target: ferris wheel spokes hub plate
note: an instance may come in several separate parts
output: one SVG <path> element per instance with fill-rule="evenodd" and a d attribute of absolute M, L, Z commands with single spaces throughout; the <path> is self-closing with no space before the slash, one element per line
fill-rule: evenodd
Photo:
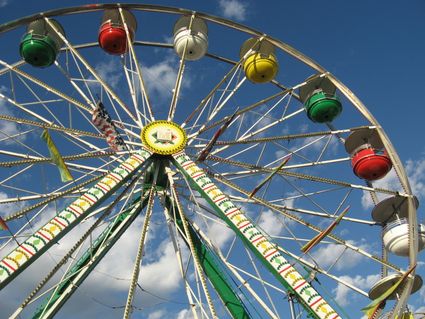
<path fill-rule="evenodd" d="M 150 123 L 144 127 L 141 134 L 141 138 L 144 145 L 150 150 L 157 154 L 164 155 L 171 155 L 183 150 L 186 145 L 187 139 L 185 131 L 178 125 L 174 122 L 162 120 L 158 120 Z"/>

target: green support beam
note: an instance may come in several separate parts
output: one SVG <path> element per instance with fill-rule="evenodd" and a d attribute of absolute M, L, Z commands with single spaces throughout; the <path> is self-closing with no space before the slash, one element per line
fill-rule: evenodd
<path fill-rule="evenodd" d="M 237 235 L 243 242 L 286 289 L 288 293 L 292 293 L 312 318 L 319 319 L 337 319 L 342 317 L 334 310 L 310 284 L 291 264 L 288 260 L 283 257 L 279 250 L 277 245 L 271 242 L 266 234 L 258 229 L 245 213 L 235 206 L 231 201 L 192 160 L 184 153 L 184 152 L 180 152 L 173 155 L 175 165 L 201 195 L 217 213 L 220 217 Z"/>
<path fill-rule="evenodd" d="M 47 319 L 51 318 L 59 311 L 62 306 L 71 296 L 103 258 L 137 217 L 142 209 L 146 206 L 147 200 L 147 195 L 142 199 L 139 197 L 123 212 L 116 217 L 85 252 L 68 272 L 64 276 L 65 280 L 61 282 L 57 288 L 47 297 L 41 306 L 37 309 L 33 315 L 32 319 Z"/>
<path fill-rule="evenodd" d="M 151 152 L 143 148 L 141 150 L 132 155 L 104 177 L 91 188 L 54 217 L 0 261 L 0 290 L 2 289 L 46 251 L 78 224 L 106 199 L 116 192 L 115 191 L 127 181 L 141 168 L 147 159 L 151 156 Z"/>
<path fill-rule="evenodd" d="M 198 256 L 203 270 L 209 279 L 215 290 L 220 297 L 233 319 L 250 319 L 251 317 L 244 306 L 243 302 L 235 292 L 235 287 L 231 285 L 220 265 L 219 260 L 214 253 L 201 239 L 189 222 L 189 231 L 195 247 L 196 253 Z M 176 224 L 180 231 L 185 234 L 184 229 L 178 208 L 174 203 L 172 199 L 167 196 L 165 199 L 165 207 L 170 211 L 170 216 L 176 218 Z"/>

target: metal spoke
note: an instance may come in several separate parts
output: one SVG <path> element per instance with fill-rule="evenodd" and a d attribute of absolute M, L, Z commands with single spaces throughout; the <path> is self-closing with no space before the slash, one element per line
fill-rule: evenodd
<path fill-rule="evenodd" d="M 28 296 L 22 303 L 18 309 L 12 314 L 10 318 L 18 318 L 23 309 L 28 305 L 31 301 L 44 286 L 54 275 L 68 260 L 80 246 L 103 220 L 106 216 L 110 214 L 115 206 L 121 199 L 124 195 L 137 181 L 137 177 L 132 180 L 110 205 L 106 211 L 102 214 L 82 236 L 72 247 L 67 253 L 54 267 L 48 274 L 37 286 Z"/>
<path fill-rule="evenodd" d="M 153 184 L 151 188 L 148 201 L 147 208 L 140 237 L 139 244 L 133 270 L 131 282 L 129 289 L 123 317 L 126 319 L 131 317 L 131 310 L 133 298 L 139 275 L 146 238 L 149 227 L 150 221 L 152 215 L 154 199 L 154 192 L 158 170 L 157 170 L 155 174 Z"/>
<path fill-rule="evenodd" d="M 20 104 L 13 100 L 7 97 L 0 93 L 0 98 L 4 99 L 11 104 L 15 106 L 21 110 L 27 113 L 31 116 L 33 116 L 40 120 L 42 122 L 46 124 L 46 127 L 52 127 L 56 128 L 61 126 L 55 124 L 42 116 L 30 110 L 29 110 Z M 88 142 L 79 137 L 78 138 L 79 131 L 60 130 L 59 128 L 59 130 L 64 132 L 65 134 L 69 136 L 74 140 L 79 142 L 85 145 L 91 149 L 98 150 L 99 150 L 99 148 L 91 143 Z M 28 122 L 28 124 L 37 124 L 36 122 L 30 123 L 32 122 Z"/>
<path fill-rule="evenodd" d="M 119 4 L 118 8 L 125 30 L 126 34 L 127 42 L 130 53 L 135 65 L 141 92 L 142 94 L 142 98 L 143 98 L 148 110 L 151 121 L 155 121 L 154 117 L 150 103 L 149 97 L 144 82 L 140 65 L 137 59 L 129 31 L 127 23 L 123 14 L 123 12 L 121 7 Z M 142 125 L 140 118 L 138 118 L 140 127 L 141 129 Z M 136 110 L 136 114 L 139 114 L 138 110 Z"/>
<path fill-rule="evenodd" d="M 250 197 L 255 201 L 281 214 L 289 219 L 294 221 L 311 229 L 319 233 L 323 231 L 321 228 L 303 220 L 303 219 L 290 213 L 286 210 L 277 207 L 264 200 L 254 196 Z M 383 261 L 382 259 L 377 256 L 373 255 L 358 247 L 342 239 L 331 233 L 331 234 L 326 235 L 337 243 L 342 244 L 354 251 L 367 257 L 371 260 L 376 261 L 381 264 L 385 264 L 387 267 L 399 272 L 400 272 L 400 268 L 394 265 L 387 261 Z M 213 178 L 227 186 L 249 197 L 250 192 L 245 190 L 216 174 L 207 172 L 209 176 L 213 177 Z"/>
<path fill-rule="evenodd" d="M 186 119 L 182 124 L 181 127 L 184 128 L 194 116 L 198 113 L 200 113 L 200 110 L 205 107 L 205 106 L 222 85 L 224 83 L 231 77 L 233 73 L 233 76 L 242 63 L 249 55 L 252 52 L 252 47 L 251 49 L 247 51 L 243 57 L 235 64 L 233 66 L 225 76 L 216 85 L 193 111 Z M 258 43 L 264 39 L 265 38 L 261 37 L 251 46 L 253 47 L 258 44 Z"/>
<path fill-rule="evenodd" d="M 109 308 L 120 309 L 126 319 L 140 311 L 142 316 L 154 315 L 153 309 L 136 305 L 137 289 L 154 297 L 139 280 L 147 245 L 172 244 L 181 277 L 178 290 L 170 289 L 168 293 L 180 294 L 185 290 L 188 303 L 180 303 L 195 319 L 233 316 L 228 305 L 230 301 L 217 285 L 207 267 L 214 268 L 229 280 L 229 290 L 239 298 L 249 317 L 294 318 L 340 318 L 348 316 L 343 309 L 334 309 L 341 296 L 352 302 L 360 297 L 363 304 L 368 296 L 366 283 L 379 274 L 382 279 L 416 266 L 421 245 L 415 201 L 403 164 L 382 127 L 352 91 L 324 68 L 286 43 L 236 22 L 187 9 L 153 5 L 116 3 L 64 8 L 42 12 L 0 25 L 0 33 L 10 40 L 25 27 L 35 36 L 37 23 L 54 45 L 49 67 L 37 68 L 23 48 L 27 33 L 20 46 L 21 58 L 8 54 L 0 62 L 0 138 L 0 168 L 4 169 L 0 181 L 1 228 L 11 228 L 1 238 L 0 250 L 6 253 L 0 261 L 0 290 L 7 294 L 13 291 L 21 273 L 41 256 L 50 257 L 56 265 L 23 302 L 11 318 L 18 318 L 36 306 L 42 318 L 51 318 L 75 291 L 94 299 L 79 288 L 83 282 L 78 280 L 95 271 L 97 252 L 90 231 L 102 233 L 122 217 L 124 207 L 138 195 L 138 214 L 145 209 L 131 278 L 114 278 L 127 282 L 128 293 L 125 305 L 109 305 L 103 300 L 94 300 Z M 374 134 L 388 162 L 389 174 L 378 181 L 365 181 L 356 162 L 361 154 L 349 148 L 363 132 Z M 384 199 L 394 196 L 403 198 L 406 211 L 406 257 L 398 256 L 388 243 L 387 221 L 379 222 L 377 205 Z M 183 15 L 190 34 L 194 27 L 194 19 L 203 20 L 211 31 L 206 56 L 198 63 L 188 64 L 189 40 L 180 42 L 179 51 L 165 29 Z M 90 19 L 102 13 L 116 30 L 122 45 L 121 55 L 109 55 L 104 42 L 68 29 L 80 18 Z M 143 128 L 153 121 L 157 107 L 166 120 L 183 128 L 186 134 L 178 152 L 164 156 L 159 150 L 175 142 L 175 136 L 158 125 L 153 131 L 155 147 L 149 143 Z M 376 316 L 401 317 L 415 299 L 411 299 L 417 268 L 406 278 L 395 299 L 388 302 L 386 312 L 383 305 Z M 60 184 L 55 156 L 38 137 L 41 130 L 49 130 L 60 156 L 75 179 Z M 157 194 L 160 200 L 169 232 L 168 244 L 162 236 L 147 239 L 155 221 L 153 200 Z M 274 74 L 277 69 L 283 70 L 267 83 L 257 84 L 253 77 L 255 58 L 270 59 L 269 45 Z M 92 118 L 98 100 L 104 102 L 117 130 L 110 134 L 94 125 Z M 52 254 L 50 248 L 69 237 L 73 246 L 69 252 Z M 160 27 L 133 31 L 133 15 L 136 22 L 160 22 Z M 126 151 L 112 152 L 114 132 L 122 135 Z M 155 305 L 166 318 L 176 308 L 160 305 L 175 298 L 167 296 Z M 80 240 L 65 235 L 82 223 L 88 230 Z M 234 57 L 240 42 L 247 38 L 253 44 L 239 59 Z M 229 40 L 222 49 L 217 41 L 217 30 Z M 48 286 L 47 282 L 59 269 L 67 272 Z M 163 89 L 172 80 L 172 91 L 169 102 Z M 100 250 L 111 244 L 107 235 L 100 244 Z M 336 300 L 330 304 L 325 300 L 329 290 Z M 86 252 L 78 252 L 83 243 L 90 246 Z M 316 102 L 322 92 L 327 103 Z M 217 264 L 205 262 L 208 253 Z M 78 263 L 88 253 L 88 264 Z M 66 22 L 66 36 L 59 23 Z M 54 310 L 37 306 L 53 304 Z M 337 115 L 325 114 L 333 108 Z M 179 109 L 184 98 L 187 107 Z M 122 233 L 131 225 L 126 221 Z M 98 24 L 92 20 L 87 27 Z M 4 251 L 14 245 L 12 252 Z"/>
<path fill-rule="evenodd" d="M 323 183 L 356 189 L 378 193 L 393 195 L 398 195 L 407 197 L 409 195 L 398 192 L 391 190 L 380 188 L 373 188 L 361 185 L 348 183 L 349 182 L 340 181 L 322 177 L 293 172 L 290 172 L 286 170 L 282 170 L 278 172 L 279 175 L 283 175 L 289 177 L 293 177 L 306 180 Z M 240 167 L 251 169 L 258 171 L 271 173 L 273 170 L 269 168 L 259 167 L 255 165 L 227 159 L 223 159 L 216 156 L 211 156 L 210 154 L 209 159 L 213 159 L 213 160 L 218 162 L 222 162 Z"/>
<path fill-rule="evenodd" d="M 327 271 L 312 263 L 306 259 L 299 256 L 289 251 L 284 249 L 280 246 L 279 248 L 283 253 L 287 255 L 308 267 L 312 270 L 324 275 L 349 288 L 367 297 L 368 293 L 361 289 L 344 280 L 337 276 L 333 275 Z"/>
<path fill-rule="evenodd" d="M 41 128 L 45 128 L 56 131 L 69 133 L 71 134 L 87 136 L 100 139 L 104 139 L 104 137 L 100 134 L 66 127 L 60 126 L 54 123 L 45 123 L 39 122 L 32 120 L 6 115 L 0 114 L 0 120 L 10 121 L 18 124 L 22 124 L 29 125 Z M 2 97 L 0 92 L 0 98 L 4 98 Z M 24 103 L 19 105 L 24 106 Z"/>
<path fill-rule="evenodd" d="M 40 80 L 19 69 L 17 66 L 12 66 L 1 60 L 0 61 L 0 65 L 4 66 L 15 73 L 25 78 L 43 88 L 47 91 L 52 93 L 60 97 L 66 101 L 90 113 L 91 109 L 84 104 L 78 101 L 71 97 L 70 97 L 63 93 L 59 90 L 52 87 Z M 2 97 L 1 94 L 0 97 Z"/>
<path fill-rule="evenodd" d="M 92 93 L 89 85 L 87 85 L 87 80 L 85 79 L 77 60 L 75 58 L 71 51 L 71 54 L 74 61 L 79 71 L 81 76 L 83 79 L 81 80 L 84 84 L 86 88 L 90 95 L 89 98 L 83 91 L 75 82 L 71 76 L 68 71 L 67 71 L 62 67 L 60 65 L 56 60 L 55 63 L 56 66 L 72 85 L 81 97 L 85 100 L 87 104 L 91 106 L 91 114 L 96 108 L 96 104 Z M 117 111 L 114 104 L 111 99 L 111 104 L 119 121 L 119 124 L 123 122 L 120 115 Z M 87 122 L 97 131 L 99 131 L 97 127 L 94 124 L 91 119 L 86 118 Z M 128 130 L 124 130 L 130 140 L 130 135 Z M 109 94 L 107 98 L 110 98 Z"/>
<path fill-rule="evenodd" d="M 273 312 L 250 285 L 248 280 L 244 279 L 234 267 L 231 267 L 229 263 L 222 253 L 219 247 L 216 247 L 196 223 L 192 222 L 192 225 L 197 231 L 203 240 L 209 243 L 210 246 L 214 248 L 218 256 L 227 268 L 235 277 L 239 281 L 240 285 L 244 287 L 258 303 L 266 312 L 270 317 L 274 319 L 279 317 Z"/>
<path fill-rule="evenodd" d="M 182 208 L 179 198 L 178 194 L 175 187 L 173 178 L 169 172 L 167 173 L 172 195 L 178 208 L 180 212 L 180 216 L 188 241 L 190 250 L 192 254 L 195 267 L 198 275 L 201 281 L 202 288 L 204 292 L 211 313 L 213 318 L 218 318 L 217 315 L 214 304 L 213 304 L 206 282 L 206 280 L 199 262 L 199 258 L 195 250 L 194 246 L 188 227 L 187 221 Z"/>
<path fill-rule="evenodd" d="M 173 120 L 179 96 L 182 83 L 183 76 L 185 68 L 186 54 L 187 49 L 189 41 L 189 38 L 187 38 L 184 46 L 182 56 L 180 60 L 179 67 L 175 84 L 173 91 L 172 101 L 171 102 L 168 115 L 168 121 L 172 121 Z M 191 33 L 192 29 L 192 25 L 195 18 L 195 14 L 192 14 L 190 20 L 188 28 L 188 32 Z"/>
<path fill-rule="evenodd" d="M 174 220 L 174 224 L 177 220 L 173 218 L 170 212 L 165 206 L 165 196 L 163 192 L 160 193 L 162 203 L 164 207 L 164 212 L 169 231 L 170 238 L 171 238 L 179 267 L 180 272 L 185 285 L 185 289 L 188 300 L 191 306 L 191 310 L 194 318 L 198 318 L 197 311 L 196 313 L 195 305 L 193 301 L 191 289 L 188 281 L 186 271 L 185 273 L 182 258 L 181 249 L 174 231 L 172 225 L 172 220 Z M 184 234 L 181 235 L 184 236 Z"/>
<path fill-rule="evenodd" d="M 96 79 L 102 86 L 105 90 L 121 107 L 133 120 L 136 124 L 137 121 L 124 103 L 112 90 L 109 86 L 97 73 L 75 48 L 71 44 L 65 37 L 58 29 L 50 20 L 49 18 L 45 17 L 43 18 L 47 23 L 68 47 L 72 53 L 72 54 L 76 56 L 84 66 Z"/>
<path fill-rule="evenodd" d="M 33 164 L 50 162 L 52 158 L 41 158 L 33 156 L 0 150 L 0 154 L 8 155 L 18 157 L 25 158 L 27 159 L 21 160 L 4 162 L 0 162 L 0 167 L 8 167 L 24 165 L 29 164 Z M 126 151 L 120 152 L 106 151 L 104 152 L 90 152 L 74 155 L 62 156 L 64 161 L 76 161 L 82 159 L 91 158 L 95 158 L 108 157 L 118 155 L 129 154 L 131 153 Z M 83 167 L 78 167 L 81 168 Z"/>

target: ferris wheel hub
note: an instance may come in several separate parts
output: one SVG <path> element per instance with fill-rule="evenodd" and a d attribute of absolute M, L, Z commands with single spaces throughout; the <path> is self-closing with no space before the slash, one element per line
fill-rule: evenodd
<path fill-rule="evenodd" d="M 157 154 L 164 155 L 171 155 L 183 150 L 186 144 L 187 139 L 185 131 L 178 125 L 174 122 L 162 120 L 158 120 L 150 123 L 144 127 L 141 134 L 141 138 L 144 145 L 150 150 Z"/>

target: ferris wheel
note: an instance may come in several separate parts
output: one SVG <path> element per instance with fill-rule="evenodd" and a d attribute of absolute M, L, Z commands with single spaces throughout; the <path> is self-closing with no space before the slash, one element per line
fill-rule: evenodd
<path fill-rule="evenodd" d="M 0 300 L 6 302 L 8 318 L 51 318 L 64 312 L 84 313 L 73 300 L 79 298 L 113 312 L 118 317 L 147 317 L 152 309 L 184 309 L 187 318 L 358 318 L 362 307 L 369 318 L 413 318 L 407 301 L 422 285 L 422 278 L 415 273 L 418 253 L 425 247 L 425 225 L 418 224 L 416 210 L 419 204 L 410 187 L 404 168 L 385 132 L 362 102 L 329 71 L 282 41 L 238 23 L 191 10 L 143 4 L 99 4 L 52 10 L 0 25 L 1 37 L 21 55 L 0 57 L 0 208 L 1 245 L 0 250 Z M 359 312 L 353 315 L 334 295 L 342 292 L 357 303 Z M 121 282 L 112 303 L 101 298 L 103 292 L 118 286 L 115 281 Z M 350 279 L 355 276 L 374 282 L 369 286 Z"/>

